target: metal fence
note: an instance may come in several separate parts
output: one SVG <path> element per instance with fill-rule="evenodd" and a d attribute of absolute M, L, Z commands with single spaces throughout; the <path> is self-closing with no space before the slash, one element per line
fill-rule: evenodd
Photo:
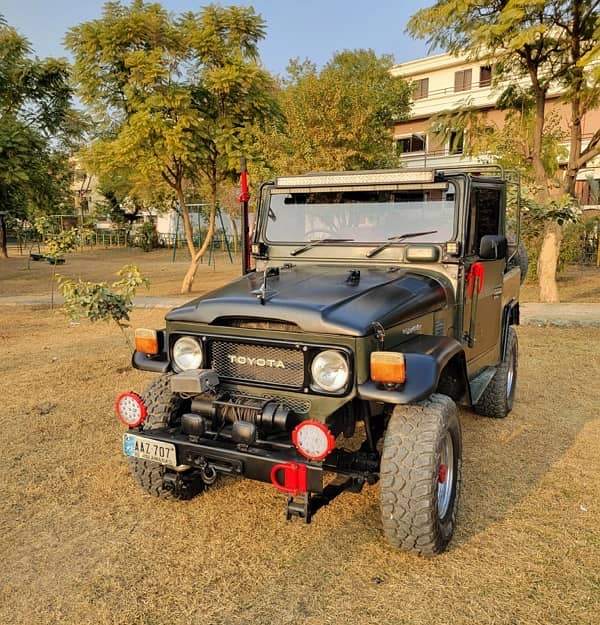
<path fill-rule="evenodd" d="M 78 237 L 77 247 L 80 249 L 96 247 L 110 248 L 131 247 L 139 246 L 138 234 L 130 230 L 117 228 L 118 229 L 97 229 L 83 232 Z M 8 244 L 11 249 L 17 250 L 20 255 L 27 254 L 34 250 L 39 250 L 44 246 L 44 241 L 36 231 L 12 231 L 8 230 Z M 226 236 L 221 232 L 217 232 L 213 238 L 211 249 L 215 251 L 227 251 L 228 246 L 235 255 L 242 246 L 239 238 L 230 234 Z M 160 233 L 156 235 L 155 246 L 166 248 L 187 249 L 187 241 L 185 235 Z M 194 235 L 194 245 L 198 248 L 204 239 L 205 233 L 200 232 Z"/>

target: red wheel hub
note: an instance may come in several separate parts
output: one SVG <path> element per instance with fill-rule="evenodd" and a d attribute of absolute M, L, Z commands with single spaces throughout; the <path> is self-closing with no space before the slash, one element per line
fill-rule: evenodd
<path fill-rule="evenodd" d="M 438 477 L 438 482 L 442 484 L 446 482 L 448 469 L 446 464 L 441 464 L 439 468 Z"/>

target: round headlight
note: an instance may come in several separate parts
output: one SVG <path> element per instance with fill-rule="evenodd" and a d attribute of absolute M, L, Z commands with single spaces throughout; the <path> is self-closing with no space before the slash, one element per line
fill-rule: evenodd
<path fill-rule="evenodd" d="M 326 391 L 332 392 L 336 392 L 340 390 L 347 384 L 349 376 L 349 367 L 346 359 L 340 352 L 333 350 L 326 350 L 317 355 L 314 359 L 311 366 L 311 372 L 313 381 L 317 386 Z"/>
<path fill-rule="evenodd" d="M 172 349 L 174 365 L 181 371 L 185 371 L 198 369 L 202 366 L 203 360 L 203 355 L 201 346 L 193 337 L 182 337 L 175 342 Z"/>

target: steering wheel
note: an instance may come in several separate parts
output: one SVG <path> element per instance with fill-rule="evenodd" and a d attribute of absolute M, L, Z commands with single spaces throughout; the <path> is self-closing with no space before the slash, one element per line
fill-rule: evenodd
<path fill-rule="evenodd" d="M 318 233 L 324 235 L 320 238 L 328 238 L 330 237 L 335 238 L 336 233 L 330 230 L 327 230 L 323 228 L 315 228 L 310 230 L 305 233 L 305 237 L 308 241 L 318 237 L 313 236 Z"/>

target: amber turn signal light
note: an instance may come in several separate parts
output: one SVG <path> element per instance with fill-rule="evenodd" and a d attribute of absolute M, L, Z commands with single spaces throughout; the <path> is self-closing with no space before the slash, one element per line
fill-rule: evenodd
<path fill-rule="evenodd" d="M 135 347 L 136 351 L 151 355 L 155 355 L 159 353 L 158 338 L 156 330 L 147 329 L 143 328 L 135 329 Z"/>
<path fill-rule="evenodd" d="M 386 384 L 400 384 L 406 382 L 406 371 L 404 354 L 392 352 L 371 352 L 371 363 L 370 367 L 372 380 L 378 382 Z"/>

